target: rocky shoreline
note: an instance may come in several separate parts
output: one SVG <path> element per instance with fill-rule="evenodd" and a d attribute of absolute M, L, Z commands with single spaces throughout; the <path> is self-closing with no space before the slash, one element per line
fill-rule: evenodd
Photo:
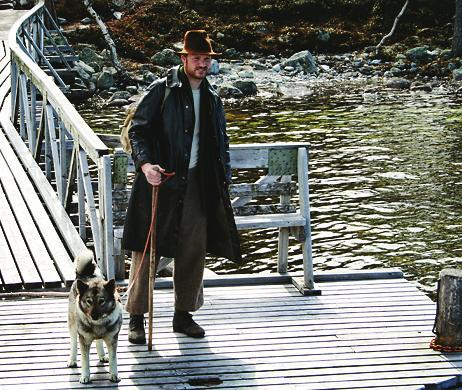
<path fill-rule="evenodd" d="M 452 58 L 450 50 L 434 49 L 423 46 L 396 53 L 392 47 L 385 47 L 378 54 L 373 46 L 360 51 L 344 54 L 322 54 L 314 56 L 307 50 L 296 53 L 288 58 L 279 58 L 274 55 L 264 56 L 249 54 L 240 58 L 225 58 L 214 61 L 208 79 L 222 98 L 235 100 L 251 96 L 263 99 L 301 97 L 321 93 L 327 89 L 336 88 L 353 84 L 363 89 L 386 88 L 429 92 L 436 88 L 441 88 L 454 92 L 458 92 L 462 78 L 461 58 Z M 175 54 L 174 49 L 165 49 L 155 54 L 147 64 L 126 63 L 131 67 L 127 78 L 121 82 L 115 68 L 111 66 L 107 50 L 99 51 L 91 45 L 79 45 L 77 49 L 80 59 L 75 66 L 78 87 L 84 91 L 84 97 L 95 96 L 106 106 L 126 106 L 138 100 L 140 95 L 150 83 L 165 75 L 168 68 L 180 63 L 179 57 Z"/>

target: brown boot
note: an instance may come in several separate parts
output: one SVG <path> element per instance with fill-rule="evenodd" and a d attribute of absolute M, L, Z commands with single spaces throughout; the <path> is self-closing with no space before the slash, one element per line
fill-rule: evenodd
<path fill-rule="evenodd" d="M 182 333 L 194 338 L 201 338 L 205 336 L 205 332 L 203 328 L 196 323 L 192 318 L 192 315 L 188 312 L 175 309 L 173 320 L 173 328 L 174 332 Z"/>
<path fill-rule="evenodd" d="M 137 344 L 146 344 L 146 339 L 144 325 L 144 314 L 138 315 L 132 315 L 131 313 L 130 317 L 129 326 L 128 339 L 130 343 Z"/>

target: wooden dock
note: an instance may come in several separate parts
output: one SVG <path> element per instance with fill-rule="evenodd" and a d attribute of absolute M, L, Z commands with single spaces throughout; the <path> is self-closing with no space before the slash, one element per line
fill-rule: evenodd
<path fill-rule="evenodd" d="M 319 296 L 302 296 L 292 284 L 253 286 L 206 287 L 205 304 L 195 317 L 208 333 L 204 339 L 192 339 L 173 333 L 171 327 L 173 294 L 170 289 L 155 290 L 154 351 L 148 352 L 146 346 L 130 345 L 127 340 L 128 318 L 124 317 L 124 325 L 119 340 L 119 371 L 122 378 L 118 388 L 196 389 L 200 388 L 329 389 L 442 389 L 458 385 L 461 377 L 462 353 L 445 354 L 429 349 L 435 312 L 435 304 L 409 282 L 401 279 L 343 281 L 318 283 L 323 294 Z M 108 381 L 107 366 L 99 365 L 94 348 L 91 357 L 92 384 L 84 386 L 78 383 L 79 370 L 66 367 L 69 340 L 66 323 L 67 299 L 47 299 L 0 301 L 0 389 L 21 389 L 108 388 L 117 386 Z"/>

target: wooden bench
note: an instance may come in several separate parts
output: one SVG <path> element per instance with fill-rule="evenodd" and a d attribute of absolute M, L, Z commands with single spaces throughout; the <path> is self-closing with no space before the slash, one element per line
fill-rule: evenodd
<path fill-rule="evenodd" d="M 229 187 L 237 228 L 241 230 L 251 230 L 269 228 L 278 228 L 278 273 L 287 274 L 289 239 L 291 234 L 300 242 L 302 250 L 304 278 L 292 280 L 304 295 L 321 293 L 314 286 L 311 239 L 308 174 L 308 145 L 304 143 L 274 143 L 272 144 L 254 144 L 232 145 L 230 149 L 231 164 L 236 181 Z M 125 189 L 127 166 L 131 165 L 123 152 L 119 151 L 114 156 L 114 169 L 113 182 L 115 189 L 113 194 L 114 208 L 114 220 L 122 224 L 129 192 Z M 115 267 L 120 276 L 123 269 L 124 254 L 121 248 L 122 228 L 116 226 L 114 230 L 114 253 L 117 263 Z M 129 167 L 128 171 L 134 170 Z"/>

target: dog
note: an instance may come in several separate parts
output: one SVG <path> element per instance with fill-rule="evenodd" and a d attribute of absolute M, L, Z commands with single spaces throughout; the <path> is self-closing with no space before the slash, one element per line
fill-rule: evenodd
<path fill-rule="evenodd" d="M 79 339 L 81 354 L 81 370 L 80 383 L 90 383 L 89 353 L 92 342 L 96 339 L 96 347 L 100 362 L 109 362 L 110 381 L 115 382 L 120 382 L 117 367 L 117 351 L 118 337 L 122 324 L 123 309 L 116 289 L 115 280 L 104 281 L 96 270 L 96 265 L 93 259 L 93 253 L 89 250 L 75 258 L 76 270 L 76 278 L 70 290 L 69 299 L 68 322 L 70 337 L 70 355 L 68 367 L 77 367 L 77 339 Z M 108 350 L 108 356 L 104 353 L 103 340 Z"/>

